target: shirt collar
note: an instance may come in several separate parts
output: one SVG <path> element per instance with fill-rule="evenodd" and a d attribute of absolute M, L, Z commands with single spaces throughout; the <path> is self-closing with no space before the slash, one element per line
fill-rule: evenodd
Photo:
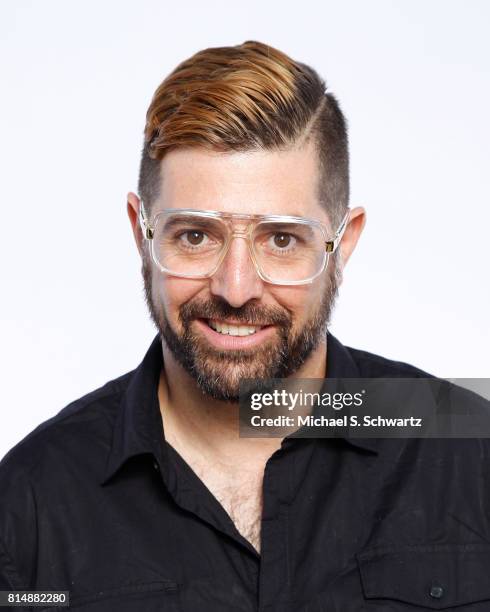
<path fill-rule="evenodd" d="M 114 425 L 112 443 L 105 468 L 101 485 L 109 480 L 122 465 L 130 457 L 146 453 L 152 455 L 158 460 L 162 459 L 165 453 L 165 444 L 162 421 L 158 399 L 158 386 L 163 360 L 161 341 L 158 334 L 154 339 L 139 367 L 130 374 L 130 381 L 122 397 L 120 409 L 118 411 Z"/>
<path fill-rule="evenodd" d="M 101 484 L 105 484 L 130 457 L 143 454 L 150 454 L 159 462 L 164 459 L 166 453 L 163 426 L 158 399 L 158 386 L 163 360 L 160 335 L 156 335 L 140 365 L 130 376 L 130 381 L 122 397 L 120 409 L 117 414 L 114 426 L 112 443 L 105 467 Z M 327 361 L 326 376 L 332 378 L 360 378 L 361 374 L 357 365 L 347 348 L 328 332 L 327 337 Z M 377 439 L 344 439 L 349 445 L 377 453 Z"/>
<path fill-rule="evenodd" d="M 327 332 L 327 357 L 326 378 L 361 378 L 363 377 L 357 364 L 348 349 L 342 344 L 329 332 Z M 379 441 L 377 438 L 344 438 L 345 442 L 357 448 L 377 453 Z"/>

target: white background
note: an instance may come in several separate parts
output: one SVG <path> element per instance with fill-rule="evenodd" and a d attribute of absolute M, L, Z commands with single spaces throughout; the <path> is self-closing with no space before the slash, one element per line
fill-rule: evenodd
<path fill-rule="evenodd" d="M 368 225 L 348 268 L 331 330 L 343 343 L 411 363 L 442 377 L 486 377 L 489 373 L 489 299 L 488 276 L 489 214 L 490 4 L 485 1 L 340 1 L 265 2 L 193 1 L 3 0 L 0 7 L 1 61 L 0 147 L 2 231 L 0 263 L 2 276 L 0 456 L 38 424 L 76 398 L 138 365 L 155 333 L 144 304 L 139 262 L 125 211 L 126 191 L 135 190 L 145 113 L 154 89 L 177 63 L 204 47 L 237 44 L 252 38 L 265 42 L 316 68 L 339 99 L 350 124 L 352 205 L 364 204 L 368 211 Z"/>

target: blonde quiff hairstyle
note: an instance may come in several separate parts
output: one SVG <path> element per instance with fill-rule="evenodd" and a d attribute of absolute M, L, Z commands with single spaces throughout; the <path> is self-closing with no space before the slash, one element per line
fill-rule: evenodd
<path fill-rule="evenodd" d="M 317 146 L 321 173 L 319 196 L 328 213 L 332 224 L 338 223 L 349 203 L 349 165 L 347 131 L 345 119 L 334 96 L 326 91 L 325 83 L 313 69 L 290 58 L 280 51 L 256 41 L 248 41 L 233 47 L 210 48 L 200 51 L 179 65 L 160 85 L 155 92 L 147 112 L 138 188 L 141 197 L 149 209 L 159 194 L 160 182 L 160 162 L 166 152 L 176 147 L 200 147 L 222 152 L 285 149 L 301 144 L 314 137 Z"/>

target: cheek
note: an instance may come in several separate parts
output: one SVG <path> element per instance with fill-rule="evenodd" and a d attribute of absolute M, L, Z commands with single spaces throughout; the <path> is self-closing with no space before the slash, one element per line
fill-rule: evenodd
<path fill-rule="evenodd" d="M 314 313 L 321 299 L 323 287 L 323 283 L 315 283 L 308 285 L 278 287 L 270 292 L 275 301 L 290 312 L 293 318 L 293 326 L 308 319 L 311 314 Z"/>
<path fill-rule="evenodd" d="M 154 302 L 164 309 L 170 321 L 176 321 L 178 316 L 178 312 L 181 305 L 191 300 L 203 290 L 204 284 L 202 280 L 183 279 L 164 275 L 157 270 L 153 276 L 152 285 L 152 293 Z"/>

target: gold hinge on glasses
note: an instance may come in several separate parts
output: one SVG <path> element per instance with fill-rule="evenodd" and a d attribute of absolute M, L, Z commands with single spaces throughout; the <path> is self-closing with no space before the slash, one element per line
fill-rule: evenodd
<path fill-rule="evenodd" d="M 326 247 L 326 252 L 331 253 L 335 250 L 338 244 L 342 238 L 349 218 L 349 208 L 347 211 L 336 233 L 333 241 L 329 241 L 325 243 Z"/>
<path fill-rule="evenodd" d="M 154 230 L 149 226 L 144 207 L 142 200 L 139 209 L 139 214 L 140 224 L 143 232 L 147 240 L 151 240 L 154 235 Z"/>

